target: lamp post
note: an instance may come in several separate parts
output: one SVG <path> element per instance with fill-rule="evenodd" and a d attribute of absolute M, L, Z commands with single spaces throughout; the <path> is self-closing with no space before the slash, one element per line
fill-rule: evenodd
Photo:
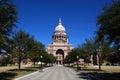
<path fill-rule="evenodd" d="M 40 56 L 41 60 L 41 64 L 40 68 L 42 71 L 42 60 L 43 56 Z"/>
<path fill-rule="evenodd" d="M 70 68 L 70 59 L 68 60 L 69 66 Z"/>
<path fill-rule="evenodd" d="M 79 60 L 79 56 L 76 56 L 77 60 L 77 71 L 79 66 L 78 64 Z"/>
<path fill-rule="evenodd" d="M 98 61 L 99 69 L 100 71 L 101 69 L 101 59 L 102 49 L 100 45 L 98 49 L 96 49 L 98 56 L 98 60 L 99 62 Z"/>

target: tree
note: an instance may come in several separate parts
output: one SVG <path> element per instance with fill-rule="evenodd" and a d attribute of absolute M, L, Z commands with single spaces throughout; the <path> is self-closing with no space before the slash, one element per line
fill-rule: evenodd
<path fill-rule="evenodd" d="M 40 56 L 44 50 L 45 49 L 43 44 L 33 39 L 30 40 L 30 45 L 27 47 L 29 47 L 28 52 L 28 58 L 32 60 L 30 61 L 33 61 L 34 65 L 35 68 L 35 62 L 38 62 L 40 58 Z"/>
<path fill-rule="evenodd" d="M 10 55 L 3 55 L 5 56 L 1 55 L 3 59 L 0 61 L 0 64 L 6 66 L 8 65 L 6 64 L 13 64 L 13 61 Z"/>
<path fill-rule="evenodd" d="M 82 44 L 81 49 L 82 49 L 88 52 L 89 55 L 90 53 L 90 55 L 94 53 L 96 50 L 95 38 L 91 39 L 86 39 L 84 43 Z"/>
<path fill-rule="evenodd" d="M 94 59 L 93 60 L 93 64 L 96 65 L 97 63 L 97 59 L 96 55 L 97 55 L 96 51 L 97 45 L 95 42 L 95 38 L 91 39 L 86 39 L 86 41 L 82 44 L 81 49 L 82 49 L 90 56 L 86 58 L 88 59 L 85 59 L 89 62 L 90 62 L 90 58 Z M 94 57 L 91 57 L 92 56 Z"/>
<path fill-rule="evenodd" d="M 52 54 L 47 55 L 50 57 L 49 62 L 50 63 L 55 63 L 56 61 L 56 59 L 54 55 Z"/>
<path fill-rule="evenodd" d="M 24 31 L 21 30 L 19 31 L 13 36 L 12 41 L 13 41 L 12 50 L 15 52 L 11 55 L 18 59 L 18 68 L 20 72 L 21 65 L 21 61 L 26 55 L 27 51 L 29 44 L 28 46 L 29 42 L 30 38 L 31 38 L 29 34 L 24 32 Z"/>
<path fill-rule="evenodd" d="M 15 28 L 15 24 L 17 20 L 17 12 L 16 7 L 14 3 L 7 0 L 0 0 L 0 53 L 1 55 L 2 51 L 6 51 L 6 49 L 8 45 L 10 33 L 12 33 L 12 30 L 14 26 Z"/>
<path fill-rule="evenodd" d="M 108 57 L 113 53 L 113 49 L 111 48 L 108 41 L 104 39 L 100 41 L 98 40 L 98 36 L 97 35 L 92 39 L 86 39 L 85 43 L 82 44 L 81 49 L 85 50 L 87 53 L 88 54 L 90 55 L 88 56 L 93 55 L 93 64 L 96 65 L 97 65 L 97 56 L 98 54 L 96 50 L 100 47 L 102 48 L 102 54 L 101 59 L 102 57 L 101 61 L 102 60 L 101 62 L 105 62 L 103 61 L 108 60 Z M 89 58 L 90 60 L 90 57 Z"/>
<path fill-rule="evenodd" d="M 43 56 L 42 62 L 46 63 L 45 64 L 45 66 L 49 63 L 55 63 L 56 59 L 53 55 L 46 52 L 47 51 L 41 51 L 43 52 L 39 55 L 42 56 Z M 40 60 L 41 62 L 41 59 Z"/>
<path fill-rule="evenodd" d="M 111 6 L 107 6 L 104 8 L 104 12 L 100 15 L 99 14 L 97 24 L 99 25 L 99 29 L 97 33 L 98 33 L 99 37 L 99 39 L 105 38 L 105 39 L 109 40 L 110 43 L 114 42 L 114 46 L 115 45 L 117 50 L 119 50 L 120 46 L 120 32 L 119 34 L 120 26 L 120 22 L 119 24 L 120 16 L 120 1 L 118 0 L 114 1 L 116 0 L 114 0 Z"/>
<path fill-rule="evenodd" d="M 98 17 L 97 23 L 99 27 L 98 31 L 97 32 L 99 41 L 100 40 L 105 39 L 109 41 L 109 42 L 113 47 L 116 51 L 115 53 L 117 54 L 115 55 L 120 57 L 120 30 L 119 32 L 120 28 L 120 21 L 119 23 L 120 19 L 120 0 L 113 0 L 112 4 L 109 6 L 105 6 L 104 9 L 103 13 L 101 13 Z M 117 63 L 119 61 L 120 61 L 118 57 Z"/>
<path fill-rule="evenodd" d="M 73 49 L 71 52 L 69 52 L 64 61 L 66 63 L 72 63 L 78 61 L 77 57 L 78 55 L 80 59 L 81 58 L 85 60 L 86 63 L 88 60 L 89 54 L 87 54 L 85 50 L 78 48 Z"/>

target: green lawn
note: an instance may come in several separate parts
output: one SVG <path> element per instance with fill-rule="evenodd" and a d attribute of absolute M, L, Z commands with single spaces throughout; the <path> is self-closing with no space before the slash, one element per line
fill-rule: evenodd
<path fill-rule="evenodd" d="M 103 80 L 120 80 L 120 66 L 102 66 L 102 67 L 101 71 L 98 70 L 98 66 L 87 66 L 84 68 L 83 66 L 81 70 L 83 73 L 86 73 L 97 77 L 102 79 Z"/>
<path fill-rule="evenodd" d="M 39 65 L 34 66 L 36 67 L 24 67 L 26 66 L 21 67 L 21 71 L 18 71 L 18 67 L 16 66 L 10 66 L 4 67 L 0 67 L 0 79 L 5 80 L 13 80 L 14 79 L 22 76 L 30 73 L 35 71 L 39 70 Z"/>

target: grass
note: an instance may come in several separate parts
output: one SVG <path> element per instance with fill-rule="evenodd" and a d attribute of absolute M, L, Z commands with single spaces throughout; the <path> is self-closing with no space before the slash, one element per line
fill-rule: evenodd
<path fill-rule="evenodd" d="M 102 67 L 101 71 L 98 70 L 98 66 L 87 66 L 84 68 L 83 66 L 81 69 L 82 72 L 85 73 L 86 73 L 99 78 L 103 80 L 120 80 L 120 66 L 102 66 Z"/>
<path fill-rule="evenodd" d="M 17 69 L 19 67 L 15 66 L 3 66 L 1 67 L 0 68 L 0 72 L 4 72 L 9 70 L 12 69 Z"/>
<path fill-rule="evenodd" d="M 17 66 L 12 66 L 0 67 L 0 79 L 3 80 L 13 80 L 14 79 L 22 76 L 30 73 L 35 71 L 39 70 L 39 65 L 34 66 L 36 67 L 24 67 L 26 66 L 21 67 L 21 71 L 18 71 L 17 67 L 18 68 Z"/>

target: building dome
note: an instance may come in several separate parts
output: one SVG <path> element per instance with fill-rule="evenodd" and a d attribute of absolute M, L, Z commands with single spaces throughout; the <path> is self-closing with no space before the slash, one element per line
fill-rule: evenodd
<path fill-rule="evenodd" d="M 55 31 L 52 37 L 53 43 L 64 43 L 62 44 L 67 43 L 68 43 L 68 39 L 64 26 L 62 26 L 62 23 L 60 18 L 59 21 L 58 26 L 56 26 Z"/>
<path fill-rule="evenodd" d="M 65 31 L 64 25 L 63 27 L 62 24 L 61 19 L 59 19 L 59 23 L 57 27 L 56 26 L 55 31 Z"/>
<path fill-rule="evenodd" d="M 58 25 L 55 29 L 55 31 L 65 31 L 65 29 L 62 25 Z"/>

